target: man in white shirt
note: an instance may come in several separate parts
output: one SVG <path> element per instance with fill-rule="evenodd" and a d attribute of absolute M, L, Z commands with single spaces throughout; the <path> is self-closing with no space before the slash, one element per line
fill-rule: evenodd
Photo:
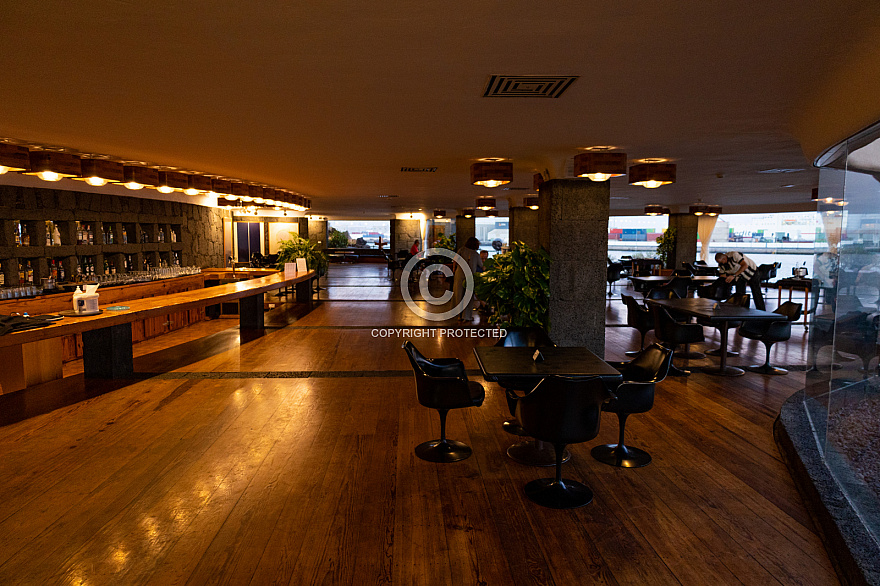
<path fill-rule="evenodd" d="M 719 271 L 727 283 L 735 282 L 736 292 L 741 294 L 745 293 L 745 285 L 749 285 L 756 310 L 766 310 L 759 276 L 757 274 L 757 266 L 753 260 L 737 251 L 733 251 L 725 253 L 716 253 L 715 259 L 719 266 Z"/>

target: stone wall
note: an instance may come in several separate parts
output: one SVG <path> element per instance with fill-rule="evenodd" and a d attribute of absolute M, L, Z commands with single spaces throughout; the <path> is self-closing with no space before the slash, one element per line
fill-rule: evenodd
<path fill-rule="evenodd" d="M 509 213 L 509 238 L 511 242 L 516 241 L 521 241 L 531 248 L 537 250 L 540 246 L 539 229 L 540 219 L 539 212 L 526 207 L 512 207 Z"/>
<path fill-rule="evenodd" d="M 48 260 L 54 259 L 63 265 L 67 276 L 75 274 L 78 258 L 89 257 L 93 259 L 97 275 L 102 273 L 105 261 L 121 271 L 126 260 L 131 260 L 132 270 L 140 270 L 145 260 L 153 267 L 163 261 L 173 264 L 173 254 L 179 254 L 181 266 L 194 265 L 204 267 L 223 266 L 223 218 L 229 215 L 225 210 L 178 202 L 55 189 L 0 185 L 0 258 L 6 285 L 18 285 L 18 263 L 23 260 L 33 265 L 35 282 L 49 275 Z M 76 240 L 76 221 L 89 224 L 94 233 L 93 245 L 78 244 Z M 46 246 L 47 221 L 55 222 L 61 237 L 61 245 Z M 16 246 L 13 232 L 20 222 L 25 227 L 30 239 L 30 246 Z M 117 243 L 103 244 L 103 231 L 113 232 Z M 124 229 L 128 237 L 128 243 L 123 243 L 121 237 Z M 172 243 L 171 231 L 176 233 Z"/>
<path fill-rule="evenodd" d="M 392 244 L 391 251 L 396 254 L 398 251 L 403 250 L 409 252 L 415 240 L 423 241 L 420 226 L 420 220 L 415 220 L 396 219 L 391 221 L 393 225 L 392 236 Z"/>

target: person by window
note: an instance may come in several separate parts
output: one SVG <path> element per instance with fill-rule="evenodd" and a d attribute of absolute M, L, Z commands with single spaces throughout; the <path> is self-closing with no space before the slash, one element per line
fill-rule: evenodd
<path fill-rule="evenodd" d="M 749 285 L 756 309 L 765 310 L 765 305 L 759 276 L 757 272 L 757 266 L 753 260 L 737 251 L 722 253 L 716 253 L 715 259 L 719 266 L 721 277 L 728 283 L 734 283 L 737 293 L 744 294 L 746 285 Z"/>

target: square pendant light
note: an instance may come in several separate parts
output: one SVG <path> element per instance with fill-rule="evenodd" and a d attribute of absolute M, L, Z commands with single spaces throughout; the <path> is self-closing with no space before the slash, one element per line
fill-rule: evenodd
<path fill-rule="evenodd" d="M 539 210 L 539 196 L 526 196 L 523 200 L 523 205 L 528 208 L 532 210 Z"/>
<path fill-rule="evenodd" d="M 188 180 L 188 186 L 184 193 L 188 195 L 193 196 L 209 192 L 213 187 L 211 178 L 200 175 L 189 175 Z"/>
<path fill-rule="evenodd" d="M 0 143 L 0 174 L 4 174 L 10 171 L 28 171 L 30 167 L 29 149 L 25 147 L 4 143 Z"/>
<path fill-rule="evenodd" d="M 470 170 L 471 174 L 471 182 L 475 185 L 479 185 L 491 188 L 510 183 L 513 178 L 513 164 L 509 162 L 477 162 L 472 165 Z"/>
<path fill-rule="evenodd" d="M 58 181 L 63 178 L 79 177 L 81 170 L 80 158 L 74 155 L 66 153 L 53 151 L 30 151 L 29 156 L 30 170 L 22 173 L 29 175 L 35 175 L 41 179 L 47 181 Z"/>
<path fill-rule="evenodd" d="M 444 218 L 446 215 L 446 210 L 444 209 L 435 209 L 433 213 L 434 217 L 437 218 Z"/>
<path fill-rule="evenodd" d="M 155 187 L 159 185 L 159 174 L 158 170 L 138 165 L 127 165 L 123 167 L 124 183 L 122 185 L 131 190 L 139 190 L 146 186 Z"/>
<path fill-rule="evenodd" d="M 667 215 L 671 212 L 668 207 L 656 204 L 650 204 L 645 206 L 644 210 L 646 215 L 650 216 Z"/>
<path fill-rule="evenodd" d="M 639 185 L 648 188 L 655 188 L 676 182 L 676 165 L 668 163 L 642 163 L 630 166 L 629 171 L 629 184 L 634 185 Z"/>
<path fill-rule="evenodd" d="M 626 165 L 628 156 L 624 153 L 594 152 L 585 152 L 579 154 L 574 157 L 574 174 L 578 177 L 586 177 L 594 181 L 600 182 L 605 181 L 613 177 L 617 177 L 626 175 L 627 171 Z"/>
<path fill-rule="evenodd" d="M 171 193 L 175 191 L 183 191 L 188 188 L 189 183 L 187 174 L 178 172 L 168 171 L 161 171 L 158 173 L 159 177 L 159 182 L 156 188 L 160 193 Z"/>
<path fill-rule="evenodd" d="M 479 196 L 476 201 L 476 208 L 482 210 L 490 210 L 496 207 L 496 201 L 494 197 L 484 196 Z"/>
<path fill-rule="evenodd" d="M 474 216 L 475 210 L 472 208 L 466 208 L 462 210 L 461 215 L 465 218 L 471 218 Z"/>
<path fill-rule="evenodd" d="M 485 211 L 486 218 L 487 217 L 497 217 L 498 215 L 498 210 L 496 209 L 490 209 Z"/>
<path fill-rule="evenodd" d="M 121 163 L 102 159 L 81 159 L 81 176 L 73 178 L 84 181 L 90 185 L 98 187 L 111 183 L 122 183 L 124 179 L 123 166 Z"/>

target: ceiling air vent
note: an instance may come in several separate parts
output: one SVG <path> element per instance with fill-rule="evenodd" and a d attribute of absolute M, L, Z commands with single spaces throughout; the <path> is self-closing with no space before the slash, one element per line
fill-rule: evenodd
<path fill-rule="evenodd" d="M 798 168 L 774 168 L 772 169 L 761 170 L 757 173 L 768 174 L 773 174 L 792 173 L 804 171 L 806 169 Z"/>
<path fill-rule="evenodd" d="M 437 171 L 438 167 L 401 167 L 401 172 L 427 173 L 432 173 Z"/>
<path fill-rule="evenodd" d="M 483 97 L 514 97 L 537 98 L 558 98 L 580 76 L 555 76 L 523 75 L 519 76 L 509 75 L 492 75 L 489 79 Z"/>
<path fill-rule="evenodd" d="M 376 197 L 386 199 L 394 198 L 397 198 L 398 196 L 399 195 L 389 194 L 381 194 Z"/>

